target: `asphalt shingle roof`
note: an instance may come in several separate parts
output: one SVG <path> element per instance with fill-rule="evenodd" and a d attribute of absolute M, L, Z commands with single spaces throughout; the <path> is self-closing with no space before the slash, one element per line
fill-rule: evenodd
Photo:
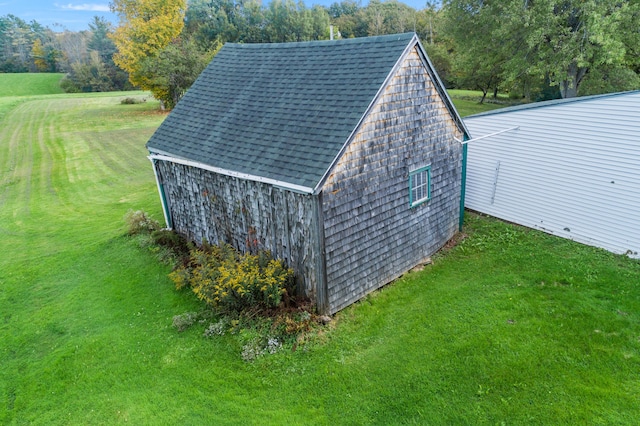
<path fill-rule="evenodd" d="M 220 51 L 147 143 L 148 149 L 224 169 L 313 188 L 321 179 L 363 116 L 387 77 L 413 37 L 413 33 L 343 40 L 271 44 L 226 44 Z"/>

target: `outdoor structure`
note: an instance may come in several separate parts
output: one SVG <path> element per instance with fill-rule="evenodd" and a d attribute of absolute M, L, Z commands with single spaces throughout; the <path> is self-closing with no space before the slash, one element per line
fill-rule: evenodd
<path fill-rule="evenodd" d="M 490 215 L 566 238 L 637 258 L 640 251 L 640 91 L 629 92 L 537 103 L 502 109 L 465 118 L 465 122 L 474 138 L 507 130 L 503 133 L 469 142 L 467 180 L 466 207 Z"/>
<path fill-rule="evenodd" d="M 195 242 L 228 243 L 240 250 L 268 249 L 295 270 L 299 289 L 315 301 L 320 312 L 334 313 L 408 271 L 445 244 L 457 232 L 463 213 L 463 147 L 459 141 L 467 137 L 464 126 L 414 33 L 344 40 L 273 44 L 226 44 L 147 143 L 155 172 L 168 226 Z"/>

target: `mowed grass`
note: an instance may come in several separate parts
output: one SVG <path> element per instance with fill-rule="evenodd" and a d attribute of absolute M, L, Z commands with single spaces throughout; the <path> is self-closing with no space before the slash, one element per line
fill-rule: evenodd
<path fill-rule="evenodd" d="M 65 74 L 61 73 L 0 73 L 0 97 L 9 96 L 21 96 L 51 94 L 58 94 L 63 93 L 59 83 Z"/>
<path fill-rule="evenodd" d="M 454 98 L 459 98 L 463 97 L 470 98 L 476 98 L 480 100 L 482 96 L 482 92 L 478 90 L 454 89 L 450 89 L 446 91 L 450 94 L 448 95 Z M 497 99 L 503 101 L 508 101 L 509 99 L 508 95 L 503 93 L 498 93 Z M 487 99 L 493 99 L 493 93 L 489 93 L 487 96 Z"/>
<path fill-rule="evenodd" d="M 490 103 L 485 103 L 481 104 L 477 101 L 473 100 L 454 98 L 452 100 L 452 101 L 461 117 L 465 117 L 471 115 L 497 109 L 505 107 L 502 105 Z"/>
<path fill-rule="evenodd" d="M 508 96 L 504 94 L 499 94 L 497 100 L 492 99 L 492 94 L 488 96 L 482 104 L 480 102 L 482 95 L 481 91 L 454 89 L 450 89 L 448 93 L 461 117 L 465 117 L 471 115 L 497 109 L 514 104 L 518 104 L 519 102 L 509 100 Z"/>
<path fill-rule="evenodd" d="M 0 100 L 0 248 L 0 424 L 382 424 L 637 424 L 640 408 L 640 267 L 637 261 L 470 213 L 465 224 L 466 240 L 437 257 L 424 271 L 411 273 L 337 315 L 333 324 L 308 344 L 247 363 L 241 360 L 238 335 L 208 339 L 201 337 L 206 323 L 179 334 L 170 326 L 173 315 L 201 309 L 190 292 L 176 292 L 167 277 L 168 267 L 158 263 L 154 253 L 126 237 L 122 218 L 128 209 L 144 209 L 160 220 L 160 204 L 144 144 L 163 117 L 153 102 L 124 106 L 118 100 L 135 94 L 60 95 Z"/>

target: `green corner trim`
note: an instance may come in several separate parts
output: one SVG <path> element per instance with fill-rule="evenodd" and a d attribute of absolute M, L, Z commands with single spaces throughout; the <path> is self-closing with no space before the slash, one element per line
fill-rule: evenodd
<path fill-rule="evenodd" d="M 459 231 L 462 231 L 463 227 L 464 217 L 465 202 L 466 188 L 466 178 L 468 147 L 468 143 L 463 143 L 470 139 L 465 133 L 463 140 L 462 149 L 462 160 L 461 183 L 460 210 L 459 217 Z"/>

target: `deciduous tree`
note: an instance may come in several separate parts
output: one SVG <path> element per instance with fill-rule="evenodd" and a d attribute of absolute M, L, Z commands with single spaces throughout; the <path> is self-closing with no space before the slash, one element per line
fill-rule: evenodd
<path fill-rule="evenodd" d="M 162 97 L 162 93 L 153 92 L 158 88 L 152 83 L 154 76 L 153 70 L 142 64 L 154 57 L 173 40 L 179 36 L 183 28 L 186 5 L 186 0 L 114 0 L 111 5 L 112 11 L 119 16 L 120 24 L 111 36 L 117 48 L 117 52 L 114 56 L 114 61 L 119 67 L 128 72 L 131 83 L 145 90 L 151 90 L 154 96 Z"/>
<path fill-rule="evenodd" d="M 48 65 L 46 59 L 46 54 L 40 39 L 37 39 L 33 42 L 31 54 L 35 65 L 38 71 L 43 72 L 47 71 Z"/>
<path fill-rule="evenodd" d="M 541 74 L 548 75 L 552 84 L 558 84 L 563 98 L 577 96 L 580 85 L 589 71 L 598 67 L 622 64 L 627 53 L 622 28 L 626 15 L 630 13 L 631 1 L 591 0 L 537 0 L 533 2 L 526 2 L 524 22 L 529 29 L 527 33 L 527 44 L 532 60 L 529 67 Z M 636 30 L 640 22 L 635 22 Z"/>
<path fill-rule="evenodd" d="M 452 40 L 452 48 L 455 53 L 452 63 L 452 73 L 451 78 L 460 87 L 483 91 L 482 103 L 490 90 L 496 90 L 502 82 L 503 67 L 508 57 L 508 53 L 511 49 L 512 39 L 504 39 L 499 31 L 503 17 L 500 2 L 487 2 L 480 0 L 454 0 L 446 2 L 445 17 L 445 31 Z"/>
<path fill-rule="evenodd" d="M 581 83 L 588 73 L 601 67 L 611 71 L 620 66 L 627 66 L 637 57 L 638 29 L 640 25 L 638 0 L 504 0 L 500 1 L 480 0 L 449 0 L 444 3 L 448 18 L 447 30 L 455 41 L 459 77 L 464 84 L 477 84 L 479 77 L 483 81 L 497 78 L 507 86 L 541 84 L 547 79 L 552 86 L 558 86 L 562 97 L 577 96 Z"/>
<path fill-rule="evenodd" d="M 368 24 L 364 10 L 356 0 L 341 0 L 343 1 L 333 3 L 328 9 L 328 11 L 331 21 L 338 30 L 343 38 L 362 37 L 368 35 Z"/>
<path fill-rule="evenodd" d="M 174 40 L 153 57 L 149 57 L 141 62 L 141 70 L 144 74 L 149 75 L 148 85 L 154 96 L 162 102 L 169 109 L 173 108 L 211 60 L 222 44 L 218 44 L 215 48 L 205 52 L 200 51 L 193 39 L 185 39 L 179 38 Z"/>

